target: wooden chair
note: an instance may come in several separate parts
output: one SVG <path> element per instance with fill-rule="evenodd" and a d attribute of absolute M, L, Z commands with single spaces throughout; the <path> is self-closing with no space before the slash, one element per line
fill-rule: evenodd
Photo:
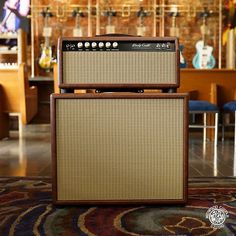
<path fill-rule="evenodd" d="M 22 134 L 21 129 L 22 125 L 28 124 L 37 113 L 38 103 L 38 99 L 37 88 L 33 86 L 31 88 L 29 85 L 26 68 L 26 66 L 23 62 L 17 69 L 0 69 L 0 83 L 2 87 L 1 91 L 2 103 L 2 112 L 11 115 L 17 115 L 19 118 L 19 125 L 20 135 Z"/>
<path fill-rule="evenodd" d="M 193 123 L 189 125 L 189 128 L 202 128 L 203 130 L 203 142 L 205 143 L 207 139 L 207 130 L 210 129 L 214 129 L 214 136 L 209 131 L 208 134 L 209 139 L 212 139 L 212 135 L 214 138 L 214 145 L 217 146 L 218 142 L 218 136 L 219 110 L 217 104 L 217 94 L 218 88 L 217 84 L 213 83 L 212 83 L 210 87 L 209 96 L 209 100 L 203 100 L 199 95 L 199 91 L 185 91 L 183 92 L 188 92 L 190 96 L 189 107 L 189 114 L 194 117 L 197 113 L 203 116 L 203 122 L 201 123 Z M 214 116 L 214 121 L 212 118 L 213 114 Z"/>
<path fill-rule="evenodd" d="M 222 141 L 224 141 L 225 127 L 228 126 L 234 126 L 234 145 L 236 148 L 236 89 L 234 89 L 234 95 L 233 100 L 230 101 L 226 103 L 222 106 Z M 230 121 L 230 114 L 233 114 L 234 116 L 234 121 L 232 124 Z"/>
<path fill-rule="evenodd" d="M 0 86 L 0 139 L 4 138 L 9 136 L 9 118 L 8 114 L 4 112 L 3 107 L 3 92 L 1 84 Z"/>

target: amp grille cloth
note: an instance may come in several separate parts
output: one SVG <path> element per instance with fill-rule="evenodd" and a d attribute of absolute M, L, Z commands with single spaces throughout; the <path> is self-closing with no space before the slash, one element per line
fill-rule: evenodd
<path fill-rule="evenodd" d="M 58 200 L 110 200 L 167 199 L 183 199 L 183 181 L 184 169 L 183 158 L 184 154 L 183 147 L 184 143 L 183 132 L 183 122 L 184 118 L 183 109 L 183 99 L 175 99 L 57 99 L 56 107 L 57 171 L 57 180 Z"/>
<path fill-rule="evenodd" d="M 63 52 L 63 83 L 68 84 L 108 84 L 177 84 L 176 71 L 176 53 L 174 52 L 122 52 Z"/>

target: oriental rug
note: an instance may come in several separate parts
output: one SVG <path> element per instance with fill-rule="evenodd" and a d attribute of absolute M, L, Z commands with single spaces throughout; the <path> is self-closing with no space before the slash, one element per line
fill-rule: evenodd
<path fill-rule="evenodd" d="M 116 206 L 108 206 L 104 207 L 100 206 L 87 207 L 77 206 L 69 206 L 57 207 L 52 204 L 52 200 L 51 179 L 42 177 L 2 177 L 0 180 L 0 236 L 29 236 L 34 235 L 39 236 L 74 236 L 78 235 L 85 236 L 134 236 L 175 235 L 196 236 L 200 235 L 221 236 L 231 236 L 236 235 L 236 179 L 231 178 L 225 179 L 191 179 L 189 185 L 189 192 L 188 203 L 184 206 L 124 206 L 120 207 Z M 218 209 L 224 209 L 225 215 L 221 225 L 211 224 L 208 212 L 211 207 Z M 220 215 L 215 214 L 215 219 L 220 219 Z"/>

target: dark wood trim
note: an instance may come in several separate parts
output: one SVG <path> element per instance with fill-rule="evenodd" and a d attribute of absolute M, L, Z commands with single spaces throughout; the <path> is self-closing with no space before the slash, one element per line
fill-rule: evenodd
<path fill-rule="evenodd" d="M 184 136 L 184 142 L 183 140 L 184 146 L 184 183 L 184 189 L 183 187 L 184 192 L 183 194 L 185 202 L 187 202 L 188 198 L 188 185 L 189 167 L 189 146 L 189 108 L 189 96 L 187 93 L 184 99 L 184 106 L 183 110 L 184 118 L 184 132 L 183 130 Z"/>
<path fill-rule="evenodd" d="M 131 93 L 125 92 L 127 93 L 120 93 L 117 92 L 113 93 L 87 93 L 70 93 L 58 94 L 54 94 L 51 96 L 55 99 L 99 99 L 126 99 L 152 99 L 156 98 L 160 99 L 164 99 L 168 98 L 169 99 L 179 98 L 186 99 L 187 101 L 188 94 L 186 93 Z"/>
<path fill-rule="evenodd" d="M 62 50 L 62 38 L 59 38 L 58 41 L 58 48 L 57 52 L 58 62 L 58 86 L 60 89 L 60 85 L 63 84 L 63 69 L 62 67 L 63 63 Z"/>
<path fill-rule="evenodd" d="M 144 37 L 126 36 L 116 36 L 118 37 L 104 36 L 98 37 L 94 36 L 96 37 L 60 37 L 58 42 L 59 42 L 60 47 L 61 49 L 62 41 L 66 40 L 75 41 L 113 41 L 151 41 L 173 41 L 176 43 L 178 43 L 178 38 L 176 37 Z"/>
<path fill-rule="evenodd" d="M 184 93 L 136 93 L 113 93 L 105 94 L 107 93 L 95 94 L 55 94 L 51 95 L 51 127 L 52 159 L 52 163 L 53 193 L 53 203 L 57 205 L 104 205 L 117 204 L 121 205 L 126 204 L 146 204 L 150 205 L 157 204 L 186 204 L 188 199 L 188 94 Z M 183 144 L 184 142 L 183 151 L 183 167 L 184 171 L 183 176 L 183 199 L 174 199 L 164 200 L 160 199 L 156 200 L 145 199 L 127 200 L 87 200 L 66 201 L 58 200 L 57 193 L 57 179 L 56 140 L 56 100 L 59 99 L 156 99 L 183 99 L 183 112 L 184 116 L 183 125 Z"/>
<path fill-rule="evenodd" d="M 67 37 L 63 38 L 63 37 L 59 38 L 58 43 L 58 80 L 59 88 L 64 89 L 74 88 L 75 89 L 89 89 L 116 88 L 120 88 L 149 89 L 153 89 L 174 88 L 178 88 L 180 84 L 180 73 L 179 50 L 179 43 L 178 38 L 174 37 L 137 37 L 129 36 L 131 37 L 123 36 L 114 37 L 106 36 L 99 37 Z M 176 46 L 176 76 L 174 84 L 129 84 L 131 83 L 123 84 L 113 84 L 115 83 L 107 84 L 96 84 L 92 83 L 84 84 L 85 83 L 68 84 L 64 83 L 63 78 L 63 65 L 62 44 L 64 40 L 77 41 L 105 41 L 135 41 L 133 42 L 140 41 L 138 42 L 148 41 L 152 42 L 159 41 L 173 41 Z"/>
<path fill-rule="evenodd" d="M 179 46 L 179 42 L 178 38 L 175 42 L 176 46 L 176 69 L 177 67 L 176 72 L 176 87 L 177 89 L 180 85 L 180 53 Z"/>
<path fill-rule="evenodd" d="M 57 155 L 56 132 L 56 96 L 53 96 L 56 94 L 52 94 L 50 98 L 50 110 L 51 128 L 51 149 L 52 167 L 52 191 L 53 201 L 54 203 L 57 202 L 58 197 L 57 194 Z"/>
<path fill-rule="evenodd" d="M 174 205 L 179 204 L 183 205 L 187 203 L 188 202 L 184 199 L 176 200 L 177 199 L 163 200 L 147 200 L 139 199 L 141 200 L 136 199 L 138 200 L 103 200 L 97 201 L 99 200 L 79 201 L 75 200 L 69 201 L 62 201 L 60 200 L 52 202 L 56 205 L 138 205 L 142 204 L 149 205 Z"/>

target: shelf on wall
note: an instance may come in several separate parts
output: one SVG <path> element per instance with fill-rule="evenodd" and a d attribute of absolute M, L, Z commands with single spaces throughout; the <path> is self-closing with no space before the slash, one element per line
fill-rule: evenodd
<path fill-rule="evenodd" d="M 29 81 L 32 82 L 45 82 L 50 81 L 48 82 L 54 81 L 52 77 L 42 76 L 37 76 L 33 77 L 29 77 Z"/>
<path fill-rule="evenodd" d="M 16 34 L 0 34 L 0 39 L 17 39 L 18 37 L 18 35 Z"/>
<path fill-rule="evenodd" d="M 18 54 L 18 51 L 16 50 L 0 50 L 0 54 Z"/>

